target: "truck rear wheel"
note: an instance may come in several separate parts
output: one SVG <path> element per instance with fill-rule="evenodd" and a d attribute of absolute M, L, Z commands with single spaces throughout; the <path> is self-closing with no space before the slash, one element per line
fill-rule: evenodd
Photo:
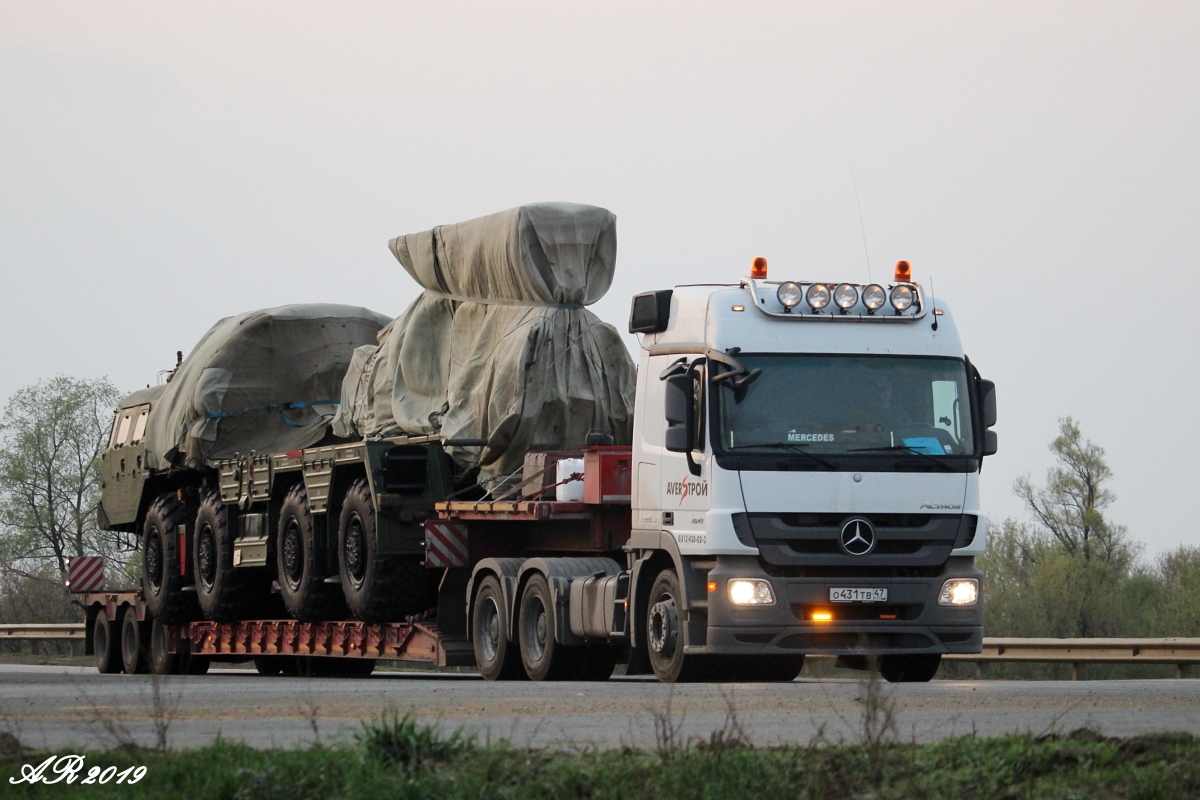
<path fill-rule="evenodd" d="M 911 682 L 928 682 L 932 680 L 940 665 L 941 654 L 886 655 L 879 658 L 879 670 L 882 677 L 890 683 Z"/>
<path fill-rule="evenodd" d="M 94 655 L 94 662 L 100 674 L 116 674 L 121 672 L 123 668 L 121 654 L 120 643 L 115 631 L 116 625 L 108 619 L 104 609 L 100 609 L 93 623 L 93 635 L 92 640 Z"/>
<path fill-rule="evenodd" d="M 522 662 L 517 648 L 508 639 L 508 613 L 499 579 L 490 574 L 481 581 L 472 608 L 472 638 L 477 665 L 484 680 L 511 680 L 525 677 Z"/>
<path fill-rule="evenodd" d="M 233 562 L 233 544 L 234 534 L 231 529 L 227 507 L 215 492 L 208 492 L 200 502 L 195 523 L 193 568 L 196 580 L 196 592 L 201 610 L 207 619 L 220 622 L 235 621 L 258 613 L 270 600 L 270 584 L 265 574 L 258 570 L 235 569 Z"/>
<path fill-rule="evenodd" d="M 648 654 L 652 669 L 660 681 L 668 683 L 701 681 L 707 679 L 714 660 L 696 656 L 685 656 L 681 611 L 683 604 L 683 597 L 678 578 L 673 567 L 661 571 L 653 583 L 647 607 L 646 634 Z"/>
<path fill-rule="evenodd" d="M 518 620 L 518 637 L 521 659 L 527 676 L 533 681 L 570 679 L 578 674 L 582 664 L 583 648 L 564 646 L 556 641 L 556 615 L 549 584 L 544 576 L 535 573 L 526 583 L 521 599 Z"/>
<path fill-rule="evenodd" d="M 297 483 L 286 495 L 281 507 L 276 546 L 278 580 L 281 596 L 288 613 L 299 621 L 319 621 L 342 618 L 347 612 L 343 595 L 338 586 L 325 583 L 326 576 L 320 569 L 315 539 L 313 519 L 304 483 Z"/>
<path fill-rule="evenodd" d="M 339 532 L 339 570 L 344 597 L 351 613 L 358 619 L 372 623 L 400 620 L 423 612 L 437 603 L 430 572 L 422 566 L 419 556 L 384 556 L 379 553 L 376 514 L 370 489 L 365 479 L 357 479 L 347 492 L 340 517 Z"/>
<path fill-rule="evenodd" d="M 131 606 L 126 606 L 121 618 L 121 655 L 123 670 L 128 674 L 145 674 L 150 671 L 148 654 L 149 636 L 149 623 L 138 621 L 136 609 Z"/>
<path fill-rule="evenodd" d="M 180 622 L 195 618 L 199 611 L 195 597 L 189 593 L 184 593 L 185 577 L 180 574 L 180 556 L 179 527 L 190 515 L 190 510 L 172 493 L 159 496 L 148 509 L 143 524 L 142 547 L 143 558 L 142 571 L 142 583 L 147 608 L 154 617 L 169 622 Z"/>

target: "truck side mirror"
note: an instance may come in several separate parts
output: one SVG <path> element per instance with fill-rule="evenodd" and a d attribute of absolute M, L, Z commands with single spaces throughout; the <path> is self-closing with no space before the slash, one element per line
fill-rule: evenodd
<path fill-rule="evenodd" d="M 982 379 L 978 381 L 979 395 L 981 407 L 981 420 L 985 429 L 993 427 L 997 421 L 996 388 L 994 382 Z"/>
<path fill-rule="evenodd" d="M 996 454 L 998 445 L 996 432 L 991 430 L 984 431 L 983 450 L 982 455 L 989 456 Z"/>
<path fill-rule="evenodd" d="M 669 452 L 691 452 L 694 436 L 695 421 L 693 403 L 694 379 L 690 374 L 668 376 L 665 382 L 665 416 L 668 426 L 666 430 L 664 446 Z"/>

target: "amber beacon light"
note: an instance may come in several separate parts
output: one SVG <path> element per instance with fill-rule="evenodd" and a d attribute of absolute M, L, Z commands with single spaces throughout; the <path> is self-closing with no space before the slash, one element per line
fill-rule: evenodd
<path fill-rule="evenodd" d="M 766 258 L 762 257 L 757 257 L 753 259 L 751 266 L 751 278 L 761 280 L 767 279 L 768 262 Z"/>
<path fill-rule="evenodd" d="M 909 262 L 905 260 L 901 260 L 896 263 L 894 275 L 895 282 L 900 283 L 911 283 L 911 266 Z"/>

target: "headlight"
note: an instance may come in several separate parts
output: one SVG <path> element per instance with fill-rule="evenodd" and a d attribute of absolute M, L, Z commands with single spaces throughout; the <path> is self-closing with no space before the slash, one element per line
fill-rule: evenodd
<path fill-rule="evenodd" d="M 939 595 L 938 604 L 944 606 L 969 606 L 977 604 L 979 593 L 978 580 L 973 579 L 954 579 L 945 582 Z"/>
<path fill-rule="evenodd" d="M 866 307 L 873 311 L 880 309 L 885 304 L 887 297 L 885 289 L 881 286 L 877 284 L 870 284 L 864 288 L 862 296 L 863 302 Z"/>
<path fill-rule="evenodd" d="M 911 307 L 914 301 L 915 295 L 913 290 L 910 286 L 901 284 L 892 289 L 890 299 L 891 304 L 897 312 L 902 312 Z"/>
<path fill-rule="evenodd" d="M 818 311 L 828 305 L 830 298 L 830 293 L 828 287 L 822 284 L 811 284 L 806 293 L 806 298 L 807 302 L 814 311 Z"/>
<path fill-rule="evenodd" d="M 800 286 L 793 282 L 789 281 L 781 284 L 777 290 L 777 297 L 779 301 L 785 308 L 790 309 L 798 305 L 804 297 Z"/>
<path fill-rule="evenodd" d="M 833 294 L 835 305 L 842 310 L 846 310 L 854 306 L 858 301 L 858 291 L 856 287 L 850 284 L 843 283 L 837 286 Z"/>
<path fill-rule="evenodd" d="M 736 606 L 755 605 L 775 605 L 775 598 L 770 583 L 761 579 L 735 579 L 728 582 L 728 596 L 731 603 Z"/>

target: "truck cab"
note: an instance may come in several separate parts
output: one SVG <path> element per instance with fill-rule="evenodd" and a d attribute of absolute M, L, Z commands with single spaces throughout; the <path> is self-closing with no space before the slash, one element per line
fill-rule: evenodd
<path fill-rule="evenodd" d="M 790 280 L 767 282 L 764 261 L 755 275 L 731 286 L 681 286 L 635 297 L 629 327 L 642 335 L 633 444 L 631 563 L 665 578 L 640 580 L 633 644 L 644 642 L 653 671 L 666 680 L 685 679 L 728 657 L 757 657 L 766 663 L 799 662 L 805 654 L 837 654 L 843 666 L 866 667 L 873 661 L 890 680 L 929 680 L 944 653 L 980 652 L 982 641 L 982 578 L 974 560 L 985 548 L 987 521 L 979 506 L 978 480 L 984 457 L 996 452 L 994 385 L 980 376 L 963 351 L 950 310 L 913 281 L 907 262 L 899 263 L 891 285 Z"/>

